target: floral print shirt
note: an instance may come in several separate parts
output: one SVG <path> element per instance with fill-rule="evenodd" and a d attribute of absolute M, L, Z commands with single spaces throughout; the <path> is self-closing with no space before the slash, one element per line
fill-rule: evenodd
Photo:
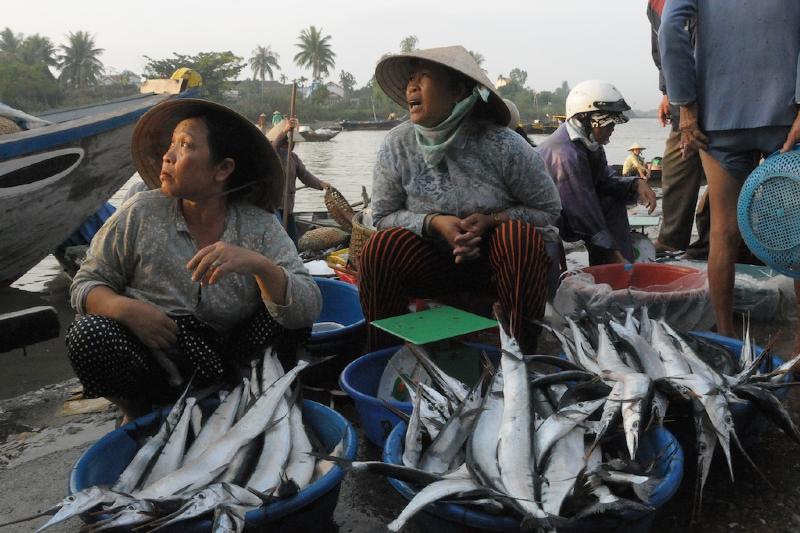
<path fill-rule="evenodd" d="M 94 237 L 87 255 L 73 281 L 71 289 L 71 303 L 79 314 L 85 314 L 84 304 L 87 294 L 96 286 L 107 286 L 119 294 L 151 303 L 170 316 L 192 315 L 224 334 L 257 311 L 262 304 L 278 323 L 289 329 L 310 327 L 318 316 L 321 308 L 321 292 L 300 259 L 293 244 L 274 215 L 249 204 L 233 203 L 228 205 L 224 232 L 220 240 L 259 252 L 285 270 L 287 281 L 286 305 L 279 305 L 261 298 L 261 293 L 253 276 L 228 274 L 214 285 L 203 287 L 192 279 L 186 264 L 198 251 L 179 206 L 179 200 L 165 195 L 158 189 L 137 194 L 125 202 Z"/>
<path fill-rule="evenodd" d="M 533 224 L 547 241 L 556 241 L 559 236 L 555 227 L 561 208 L 558 192 L 541 158 L 525 140 L 512 130 L 472 117 L 467 117 L 441 162 L 433 167 L 425 162 L 414 134 L 413 123 L 405 122 L 388 133 L 379 151 L 373 175 L 372 202 L 375 223 L 378 228 L 404 227 L 421 236 L 425 215 L 432 213 L 449 214 L 462 217 L 475 213 L 505 212 L 509 217 Z"/>

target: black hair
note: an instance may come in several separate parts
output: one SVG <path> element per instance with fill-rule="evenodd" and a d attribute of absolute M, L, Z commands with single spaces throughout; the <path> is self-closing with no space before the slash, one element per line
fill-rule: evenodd
<path fill-rule="evenodd" d="M 241 128 L 240 122 L 236 118 L 213 109 L 204 109 L 204 110 L 191 114 L 185 118 L 196 118 L 202 121 L 206 126 L 208 133 L 207 139 L 212 163 L 217 165 L 227 158 L 233 159 L 236 167 L 226 181 L 225 190 L 231 191 L 228 195 L 229 201 L 245 200 L 249 202 L 258 204 L 263 192 L 257 188 L 246 186 L 252 183 L 256 176 L 251 175 L 252 169 L 257 168 L 253 159 L 255 154 L 249 152 L 239 133 Z"/>
<path fill-rule="evenodd" d="M 529 144 L 533 147 L 535 148 L 536 144 L 528 137 L 527 133 L 523 127 L 522 126 L 518 126 L 513 130 L 518 134 Z"/>

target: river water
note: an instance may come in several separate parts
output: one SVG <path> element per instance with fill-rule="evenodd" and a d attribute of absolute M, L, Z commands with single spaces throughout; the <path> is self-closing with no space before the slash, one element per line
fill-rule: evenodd
<path fill-rule="evenodd" d="M 301 143 L 296 144 L 296 152 L 311 172 L 332 184 L 352 203 L 360 201 L 362 185 L 371 194 L 372 172 L 377 153 L 387 131 L 343 131 L 329 142 Z M 662 128 L 654 118 L 644 119 L 633 119 L 628 123 L 617 127 L 606 150 L 609 164 L 622 164 L 627 156 L 627 148 L 635 142 L 648 148 L 644 155 L 648 161 L 654 157 L 662 155 L 664 145 L 668 132 L 668 128 Z M 63 281 L 59 281 L 61 268 L 53 256 L 49 256 L 16 282 L 11 287 L 34 292 L 51 292 L 55 289 L 62 290 Z M 324 210 L 323 192 L 307 188 L 297 192 L 295 210 L 300 211 Z M 131 183 L 135 183 L 139 178 L 135 175 L 109 201 L 117 207 Z M 548 136 L 542 135 L 531 135 L 532 139 L 538 144 Z"/>
<path fill-rule="evenodd" d="M 344 131 L 328 142 L 318 143 L 299 143 L 296 148 L 297 153 L 311 172 L 332 184 L 352 203 L 361 200 L 361 185 L 371 190 L 372 172 L 377 152 L 386 133 L 385 131 Z M 653 157 L 662 155 L 664 145 L 668 132 L 668 128 L 661 128 L 656 119 L 632 119 L 628 124 L 617 126 L 606 150 L 609 164 L 622 164 L 628 154 L 627 150 L 635 141 L 648 148 L 644 154 L 648 161 Z M 303 211 L 323 209 L 323 196 L 321 191 L 305 189 L 297 192 L 296 203 L 296 210 Z M 547 135 L 532 135 L 531 137 L 537 145 L 545 139 Z"/>

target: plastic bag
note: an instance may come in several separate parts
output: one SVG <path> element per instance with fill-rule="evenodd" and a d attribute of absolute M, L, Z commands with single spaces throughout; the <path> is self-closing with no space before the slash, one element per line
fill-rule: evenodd
<path fill-rule="evenodd" d="M 663 318 L 678 330 L 706 330 L 712 326 L 714 322 L 712 309 L 708 292 L 707 277 L 705 272 L 699 271 L 681 277 L 667 284 L 659 285 L 636 286 L 635 275 L 631 279 L 632 285 L 621 289 L 614 289 L 608 283 L 596 283 L 593 275 L 583 272 L 570 275 L 564 279 L 558 289 L 553 304 L 555 311 L 560 315 L 576 319 L 588 314 L 602 320 L 609 313 L 622 322 L 625 318 L 625 308 L 647 306 L 649 316 L 654 319 Z"/>

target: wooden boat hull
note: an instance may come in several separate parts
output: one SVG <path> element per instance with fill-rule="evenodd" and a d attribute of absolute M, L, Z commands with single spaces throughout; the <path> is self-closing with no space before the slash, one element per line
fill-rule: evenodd
<path fill-rule="evenodd" d="M 548 135 L 556 131 L 558 127 L 557 125 L 545 125 L 529 124 L 523 127 L 527 134 Z"/>
<path fill-rule="evenodd" d="M 344 131 L 362 130 L 389 130 L 404 122 L 397 118 L 396 120 L 376 121 L 352 121 L 346 120 L 339 123 Z"/>
<path fill-rule="evenodd" d="M 332 139 L 341 132 L 338 131 L 334 132 L 331 134 L 320 134 L 310 131 L 306 131 L 301 133 L 302 136 L 305 142 L 323 142 L 328 141 Z"/>
<path fill-rule="evenodd" d="M 9 285 L 49 254 L 91 215 L 99 209 L 134 173 L 130 150 L 131 137 L 135 123 L 142 114 L 171 95 L 142 95 L 114 103 L 95 107 L 100 113 L 92 113 L 93 107 L 67 111 L 66 121 L 36 129 L 0 136 L 0 260 L 0 287 Z"/>

